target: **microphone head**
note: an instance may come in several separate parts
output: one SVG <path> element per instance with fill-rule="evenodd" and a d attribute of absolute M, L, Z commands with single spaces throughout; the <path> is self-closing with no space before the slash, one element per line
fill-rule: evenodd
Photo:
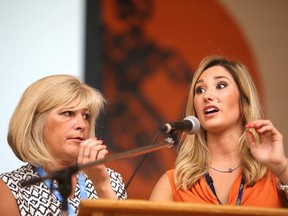
<path fill-rule="evenodd" d="M 172 128 L 171 124 L 167 123 L 165 124 L 160 127 L 160 131 L 165 132 L 163 133 L 168 133 L 174 129 Z"/>
<path fill-rule="evenodd" d="M 200 127 L 200 123 L 198 119 L 194 116 L 188 116 L 184 118 L 183 121 L 187 120 L 188 121 L 193 125 L 190 131 L 186 131 L 187 134 L 195 134 L 199 131 Z"/>

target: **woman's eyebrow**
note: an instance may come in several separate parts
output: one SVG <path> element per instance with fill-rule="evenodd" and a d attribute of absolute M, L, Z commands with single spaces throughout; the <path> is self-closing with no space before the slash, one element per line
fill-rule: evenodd
<path fill-rule="evenodd" d="M 215 76 L 214 78 L 215 80 L 224 78 L 225 79 L 229 80 L 230 82 L 230 79 L 226 76 L 221 76 L 223 75 L 219 76 Z M 199 79 L 196 83 L 196 84 L 204 82 L 204 79 Z"/>

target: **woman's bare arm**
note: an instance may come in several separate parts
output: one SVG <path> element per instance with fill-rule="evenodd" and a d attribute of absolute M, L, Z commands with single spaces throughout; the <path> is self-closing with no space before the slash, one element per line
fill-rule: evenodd
<path fill-rule="evenodd" d="M 19 209 L 16 200 L 11 191 L 3 181 L 4 180 L 0 179 L 0 215 L 3 216 L 20 216 L 19 211 Z"/>
<path fill-rule="evenodd" d="M 151 194 L 150 199 L 152 201 L 173 201 L 173 199 L 171 187 L 167 174 L 164 174 L 159 180 L 155 186 Z"/>

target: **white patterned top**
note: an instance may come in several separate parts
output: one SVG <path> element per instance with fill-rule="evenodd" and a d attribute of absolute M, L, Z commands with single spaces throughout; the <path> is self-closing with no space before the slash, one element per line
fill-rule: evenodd
<path fill-rule="evenodd" d="M 61 214 L 61 202 L 46 185 L 46 184 L 42 182 L 24 187 L 21 187 L 19 183 L 26 180 L 39 177 L 39 176 L 35 169 L 31 164 L 27 164 L 11 172 L 4 173 L 0 175 L 0 177 L 7 185 L 13 194 L 16 200 L 19 207 L 20 215 L 30 216 L 52 216 Z M 125 190 L 123 180 L 120 174 L 108 168 L 107 171 L 110 176 L 110 183 L 116 194 L 119 199 L 127 199 L 127 194 Z M 77 182 L 74 198 L 67 200 L 72 207 L 76 215 L 77 215 L 80 202 L 80 193 L 79 182 Z M 92 181 L 85 175 L 85 180 L 87 191 L 87 195 L 88 199 L 98 199 L 97 193 L 94 188 Z"/>

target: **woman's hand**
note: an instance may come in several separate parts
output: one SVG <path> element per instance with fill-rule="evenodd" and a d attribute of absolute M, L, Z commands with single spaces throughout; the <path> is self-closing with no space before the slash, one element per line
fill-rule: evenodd
<path fill-rule="evenodd" d="M 108 153 L 106 145 L 103 145 L 103 141 L 96 138 L 89 138 L 81 143 L 78 155 L 78 161 L 77 159 L 78 164 L 85 164 L 93 162 L 96 160 L 103 159 Z M 90 178 L 94 176 L 99 178 L 99 174 L 102 175 L 106 176 L 107 172 L 106 168 L 104 164 L 99 164 L 101 165 L 92 166 L 84 169 L 85 172 Z"/>
<path fill-rule="evenodd" d="M 283 141 L 283 137 L 281 134 L 273 125 L 270 120 L 256 120 L 246 125 L 246 140 L 251 152 L 253 156 L 256 160 L 269 168 L 273 173 L 277 175 L 287 164 L 287 160 L 285 157 Z M 255 130 L 259 137 L 259 141 L 255 138 L 251 131 L 251 128 Z"/>
<path fill-rule="evenodd" d="M 82 170 L 89 176 L 89 177 L 93 183 L 95 189 L 97 193 L 99 198 L 110 198 L 117 199 L 117 197 L 111 185 L 110 184 L 110 177 L 104 164 L 88 167 Z M 105 157 L 108 153 L 106 145 L 103 145 L 103 141 L 96 138 L 89 138 L 81 143 L 78 155 L 78 164 L 84 164 L 93 162 L 96 160 L 100 160 L 105 158 Z"/>

